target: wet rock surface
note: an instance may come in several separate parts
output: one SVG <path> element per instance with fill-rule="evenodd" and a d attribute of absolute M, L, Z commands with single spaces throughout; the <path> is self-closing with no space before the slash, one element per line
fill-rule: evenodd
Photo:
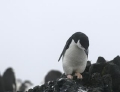
<path fill-rule="evenodd" d="M 118 56 L 113 59 L 113 60 L 105 62 L 107 61 L 102 57 L 98 57 L 98 59 L 96 63 L 92 64 L 90 63 L 92 62 L 88 61 L 87 64 L 85 71 L 81 74 L 83 75 L 83 79 L 77 79 L 75 75 L 73 79 L 74 80 L 68 79 L 67 79 L 65 74 L 64 73 L 61 77 L 54 81 L 50 81 L 40 86 L 37 86 L 32 89 L 29 89 L 28 92 L 120 92 L 120 57 Z"/>

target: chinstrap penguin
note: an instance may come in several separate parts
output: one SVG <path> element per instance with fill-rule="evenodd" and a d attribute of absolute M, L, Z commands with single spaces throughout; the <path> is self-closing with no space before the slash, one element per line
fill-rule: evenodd
<path fill-rule="evenodd" d="M 88 54 L 89 42 L 89 38 L 84 33 L 80 32 L 77 32 L 75 33 L 68 39 L 64 48 L 60 56 L 58 62 L 61 58 L 62 57 L 63 57 L 62 60 L 63 69 L 65 73 L 67 76 L 67 78 L 71 79 L 73 78 L 72 74 L 74 73 L 76 77 L 77 76 L 78 79 L 82 79 L 82 75 L 80 73 L 84 72 L 84 70 L 85 70 L 88 58 Z"/>

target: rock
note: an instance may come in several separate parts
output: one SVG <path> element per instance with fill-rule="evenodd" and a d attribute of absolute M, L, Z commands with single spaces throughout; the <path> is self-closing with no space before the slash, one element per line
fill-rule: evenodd
<path fill-rule="evenodd" d="M 102 57 L 98 57 L 97 62 L 98 63 L 106 63 L 106 60 Z"/>
<path fill-rule="evenodd" d="M 86 68 L 84 72 L 89 72 L 89 69 L 91 65 L 91 61 L 87 61 L 87 63 Z"/>
<path fill-rule="evenodd" d="M 104 87 L 104 91 L 107 92 L 112 92 L 112 79 L 110 74 L 107 74 L 102 77 L 103 79 Z"/>
<path fill-rule="evenodd" d="M 112 87 L 115 92 L 119 89 L 120 83 L 120 70 L 118 66 L 115 64 L 109 63 L 104 67 L 103 71 L 103 75 L 110 74 L 112 79 Z"/>
<path fill-rule="evenodd" d="M 91 85 L 89 86 L 94 87 L 96 88 L 97 87 L 103 88 L 104 87 L 102 78 L 100 74 L 101 73 L 93 73 L 90 80 Z"/>
<path fill-rule="evenodd" d="M 4 92 L 4 82 L 0 73 L 0 92 Z"/>
<path fill-rule="evenodd" d="M 119 66 L 120 69 L 120 56 L 115 57 L 112 61 L 112 62 L 118 66 Z"/>
<path fill-rule="evenodd" d="M 91 64 L 90 60 L 89 62 L 88 60 L 87 65 L 85 71 L 82 73 L 83 79 L 77 79 L 76 75 L 75 77 L 74 75 L 73 80 L 69 79 L 67 79 L 65 74 L 61 74 L 63 75 L 59 78 L 53 81 L 50 81 L 40 86 L 37 86 L 32 89 L 29 89 L 28 92 L 120 92 L 120 65 L 119 67 L 120 63 L 120 57 L 118 56 L 113 59 L 113 60 L 106 62 L 104 58 L 100 57 L 98 58 L 97 63 Z"/>
<path fill-rule="evenodd" d="M 98 73 L 102 74 L 102 71 L 106 64 L 107 63 L 96 63 L 91 65 L 89 70 L 90 76 L 94 73 Z"/>

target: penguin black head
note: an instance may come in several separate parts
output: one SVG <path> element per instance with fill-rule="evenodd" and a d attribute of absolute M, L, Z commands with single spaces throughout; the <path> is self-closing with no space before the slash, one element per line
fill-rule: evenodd
<path fill-rule="evenodd" d="M 88 38 L 84 33 L 80 32 L 78 32 L 74 33 L 71 37 L 71 39 L 72 39 L 76 42 L 74 43 L 78 43 L 79 42 L 84 49 L 85 47 L 85 50 L 88 50 L 89 44 L 89 39 Z"/>
<path fill-rule="evenodd" d="M 68 39 L 64 48 L 62 52 L 58 61 L 59 61 L 63 54 L 64 57 L 65 52 L 69 47 L 73 39 L 74 41 L 77 45 L 79 47 L 85 48 L 84 49 L 84 50 L 87 56 L 88 56 L 88 52 L 89 42 L 89 38 L 87 37 L 88 36 L 81 32 L 77 32 L 75 33 Z"/>

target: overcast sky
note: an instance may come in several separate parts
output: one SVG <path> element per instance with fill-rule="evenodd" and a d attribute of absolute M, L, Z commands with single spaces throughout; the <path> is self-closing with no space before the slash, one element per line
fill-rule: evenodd
<path fill-rule="evenodd" d="M 96 62 L 98 56 L 103 56 L 107 60 L 111 60 L 116 56 L 120 54 L 120 0 L 0 0 L 0 63 L 1 61 L 0 68 L 0 72 L 3 73 L 7 67 L 13 67 L 16 77 L 23 80 L 28 79 L 32 81 L 36 85 L 40 84 L 44 77 L 47 72 L 51 69 L 55 69 L 59 70 L 63 72 L 62 65 L 62 61 L 58 62 L 58 59 L 62 51 L 67 39 L 75 32 L 80 31 L 86 34 L 89 38 L 90 44 L 89 51 L 89 55 L 88 59 L 92 61 L 92 63 Z"/>

